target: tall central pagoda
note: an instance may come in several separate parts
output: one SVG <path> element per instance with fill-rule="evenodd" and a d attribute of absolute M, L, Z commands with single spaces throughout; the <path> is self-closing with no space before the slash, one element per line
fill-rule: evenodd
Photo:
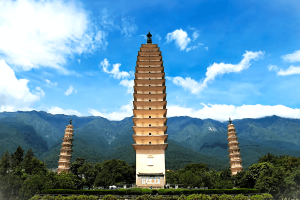
<path fill-rule="evenodd" d="M 136 153 L 136 183 L 137 187 L 142 187 L 163 188 L 165 184 L 165 151 L 167 148 L 168 144 L 166 143 L 168 135 L 166 134 L 167 128 L 166 124 L 167 120 L 166 116 L 167 112 L 166 105 L 167 105 L 166 96 L 165 75 L 161 52 L 156 44 L 152 44 L 152 36 L 149 31 L 147 38 L 147 44 L 142 44 L 137 57 L 135 78 L 134 80 L 133 123 L 134 123 L 133 130 L 133 138 L 134 142 L 133 147 Z"/>

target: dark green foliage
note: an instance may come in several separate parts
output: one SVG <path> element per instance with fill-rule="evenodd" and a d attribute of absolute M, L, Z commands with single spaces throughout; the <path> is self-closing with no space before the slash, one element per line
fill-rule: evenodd
<path fill-rule="evenodd" d="M 17 150 L 11 155 L 11 165 L 12 169 L 14 169 L 18 167 L 19 167 L 23 160 L 24 152 L 24 150 L 20 147 L 22 146 L 18 146 Z"/>
<path fill-rule="evenodd" d="M 149 194 L 145 194 L 143 195 L 142 195 L 136 198 L 135 200 L 152 200 L 153 199 Z"/>
<path fill-rule="evenodd" d="M 104 162 L 101 164 L 96 164 L 95 167 L 96 173 L 97 173 L 95 181 L 95 186 L 102 186 L 107 187 L 113 185 L 125 184 L 125 183 L 129 184 L 134 182 L 135 180 L 135 176 L 134 169 L 128 164 L 125 161 L 112 159 L 114 160 L 109 160 Z"/>
<path fill-rule="evenodd" d="M 145 188 L 143 189 L 142 190 L 142 194 L 151 194 L 152 192 L 152 190 L 150 189 Z"/>
<path fill-rule="evenodd" d="M 117 200 L 117 197 L 112 195 L 108 195 L 104 196 L 103 200 Z"/>
<path fill-rule="evenodd" d="M 2 174 L 2 176 L 3 176 L 8 173 L 8 171 L 10 168 L 10 158 L 9 151 L 6 151 L 2 156 L 0 160 L 0 178 Z"/>
<path fill-rule="evenodd" d="M 241 194 L 238 195 L 237 194 L 234 198 L 234 200 L 246 200 L 249 198 Z"/>
<path fill-rule="evenodd" d="M 128 195 L 141 195 L 142 193 L 142 188 L 131 188 L 133 189 L 128 189 L 127 192 Z"/>

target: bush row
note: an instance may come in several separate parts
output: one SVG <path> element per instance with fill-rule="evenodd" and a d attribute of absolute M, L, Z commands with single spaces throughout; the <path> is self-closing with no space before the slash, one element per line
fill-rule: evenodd
<path fill-rule="evenodd" d="M 209 189 L 205 190 L 201 189 L 157 189 L 159 190 L 153 189 L 131 188 L 133 189 L 128 189 L 106 190 L 81 190 L 59 189 L 52 189 L 44 190 L 40 193 L 43 194 L 76 194 L 97 195 L 109 195 L 107 194 L 114 195 L 142 195 L 146 194 L 157 195 L 155 194 L 164 195 L 179 195 L 186 194 L 184 195 L 191 194 L 242 194 L 257 193 L 261 192 L 257 189 L 248 189 L 244 188 L 232 189 Z"/>
<path fill-rule="evenodd" d="M 185 195 L 168 197 L 164 197 L 160 195 L 156 195 L 155 198 L 148 194 L 144 194 L 136 198 L 135 200 L 245 200 L 249 199 L 245 196 L 241 194 L 237 195 L 234 197 L 230 196 L 232 195 L 224 194 L 219 196 L 216 194 L 209 196 L 205 194 L 193 194 L 186 197 Z M 35 196 L 30 199 L 31 200 L 95 200 L 99 199 L 95 196 L 87 196 L 83 195 L 77 196 L 74 195 L 67 197 L 58 196 L 54 197 L 48 195 L 43 197 L 39 196 Z M 261 195 L 254 195 L 250 197 L 250 200 L 270 200 L 274 198 L 269 194 L 263 194 Z M 111 195 L 108 195 L 104 196 L 103 200 L 117 200 L 119 199 L 115 196 Z"/>

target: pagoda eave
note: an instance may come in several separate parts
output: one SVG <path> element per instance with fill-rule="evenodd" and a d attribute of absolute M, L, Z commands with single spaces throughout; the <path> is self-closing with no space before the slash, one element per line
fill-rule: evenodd
<path fill-rule="evenodd" d="M 133 147 L 135 151 L 138 150 L 147 150 L 151 149 L 162 150 L 166 150 L 168 146 L 168 143 L 163 143 L 165 144 L 132 144 Z"/>
<path fill-rule="evenodd" d="M 158 94 L 138 94 L 134 93 L 133 96 L 134 94 L 134 98 L 135 102 L 138 98 L 147 99 L 159 98 L 164 100 L 163 101 L 167 100 L 166 99 L 166 93 Z"/>
<path fill-rule="evenodd" d="M 134 101 L 133 104 L 134 107 L 139 106 L 158 106 L 165 107 L 167 103 L 167 101 Z"/>

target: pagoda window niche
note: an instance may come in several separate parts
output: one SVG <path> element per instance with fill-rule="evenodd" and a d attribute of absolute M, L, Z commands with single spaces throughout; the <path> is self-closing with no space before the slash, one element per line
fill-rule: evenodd
<path fill-rule="evenodd" d="M 153 166 L 153 157 L 154 156 L 150 155 L 148 157 L 148 166 Z M 150 141 L 150 143 L 151 143 L 151 142 Z"/>

